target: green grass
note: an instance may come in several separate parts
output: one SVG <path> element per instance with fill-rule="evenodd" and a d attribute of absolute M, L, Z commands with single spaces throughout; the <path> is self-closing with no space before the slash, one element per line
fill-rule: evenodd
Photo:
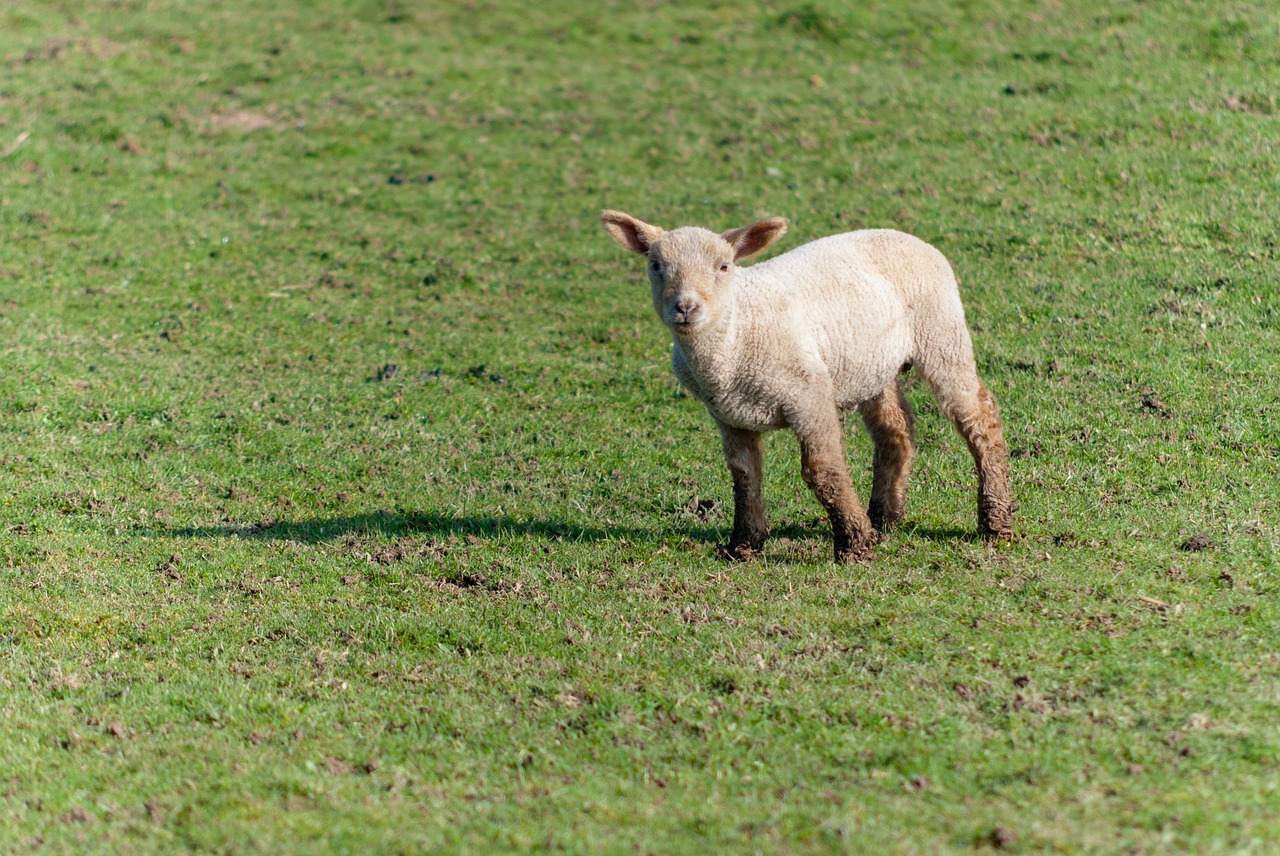
<path fill-rule="evenodd" d="M 7 852 L 380 852 L 554 850 L 578 852 L 1267 852 L 1280 837 L 1280 605 L 1277 601 L 1280 291 L 1276 290 L 1280 12 L 1265 2 L 764 2 L 188 3 L 102 3 L 0 5 L 0 802 Z M 866 565 L 832 566 L 828 526 L 800 479 L 794 438 L 769 436 L 766 498 L 776 534 L 761 562 L 727 566 L 714 557 L 730 526 L 729 482 L 707 414 L 678 391 L 641 271 L 596 225 L 606 205 L 660 224 L 729 228 L 769 214 L 793 221 L 778 251 L 845 228 L 897 226 L 940 246 L 958 270 L 983 375 L 1000 401 L 1013 451 L 1020 540 L 994 551 L 975 539 L 972 461 L 923 388 L 911 384 L 921 447 L 906 522 Z M 870 486 L 870 442 L 852 423 L 848 451 L 864 498 Z"/>

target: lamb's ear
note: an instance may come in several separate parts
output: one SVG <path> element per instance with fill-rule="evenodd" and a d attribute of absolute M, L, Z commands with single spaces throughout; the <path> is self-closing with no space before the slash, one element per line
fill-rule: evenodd
<path fill-rule="evenodd" d="M 762 251 L 783 235 L 787 229 L 787 221 L 782 218 L 767 218 L 746 226 L 725 232 L 721 237 L 735 249 L 735 259 L 747 257 Z"/>
<path fill-rule="evenodd" d="M 613 240 L 623 248 L 642 255 L 647 255 L 651 246 L 664 232 L 662 228 L 649 224 L 621 211 L 605 210 L 601 216 L 601 222 Z"/>

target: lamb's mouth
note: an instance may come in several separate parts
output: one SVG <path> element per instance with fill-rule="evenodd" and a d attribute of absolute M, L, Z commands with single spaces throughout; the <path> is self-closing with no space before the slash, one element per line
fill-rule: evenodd
<path fill-rule="evenodd" d="M 701 324 L 701 320 L 688 320 L 686 321 L 671 321 L 671 327 L 674 332 L 681 335 L 687 335 L 695 331 Z"/>

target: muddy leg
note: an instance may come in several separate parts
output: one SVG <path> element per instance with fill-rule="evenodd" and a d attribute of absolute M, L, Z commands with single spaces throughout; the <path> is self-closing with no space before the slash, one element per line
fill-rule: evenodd
<path fill-rule="evenodd" d="M 873 487 L 868 511 L 871 522 L 875 529 L 882 533 L 901 521 L 904 515 L 908 481 L 916 450 L 914 439 L 914 419 L 909 405 L 896 382 L 875 397 L 860 405 L 859 410 L 875 446 L 873 466 Z"/>
<path fill-rule="evenodd" d="M 1015 508 L 1009 476 L 1008 450 L 1003 437 L 1002 425 L 995 400 L 983 383 L 977 379 L 976 395 L 970 394 L 960 398 L 954 398 L 935 388 L 941 407 L 965 439 L 978 470 L 978 531 L 982 536 L 992 539 L 1008 539 L 1013 535 L 1013 515 Z"/>
<path fill-rule="evenodd" d="M 733 479 L 734 503 L 734 524 L 729 543 L 721 549 L 721 555 L 728 559 L 743 560 L 752 558 L 760 553 L 768 536 L 768 526 L 762 499 L 763 465 L 763 447 L 761 434 L 729 427 L 722 424 L 720 428 L 725 459 Z"/>
<path fill-rule="evenodd" d="M 839 563 L 871 559 L 871 550 L 877 539 L 873 528 L 854 490 L 841 441 L 841 429 L 836 409 L 833 403 L 827 411 L 792 421 L 800 443 L 803 479 L 827 511 L 833 530 L 835 560 Z"/>

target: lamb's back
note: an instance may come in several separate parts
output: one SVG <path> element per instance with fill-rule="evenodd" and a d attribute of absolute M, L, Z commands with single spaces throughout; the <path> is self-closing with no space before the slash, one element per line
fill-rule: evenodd
<path fill-rule="evenodd" d="M 759 329 L 758 335 L 777 349 L 779 338 L 795 343 L 791 349 L 778 349 L 779 360 L 797 359 L 802 372 L 822 371 L 830 376 L 839 405 L 852 406 L 881 391 L 914 355 L 913 317 L 918 306 L 933 303 L 936 292 L 955 288 L 946 260 L 933 248 L 915 237 L 891 230 L 866 230 L 822 238 L 745 270 L 739 298 Z"/>

